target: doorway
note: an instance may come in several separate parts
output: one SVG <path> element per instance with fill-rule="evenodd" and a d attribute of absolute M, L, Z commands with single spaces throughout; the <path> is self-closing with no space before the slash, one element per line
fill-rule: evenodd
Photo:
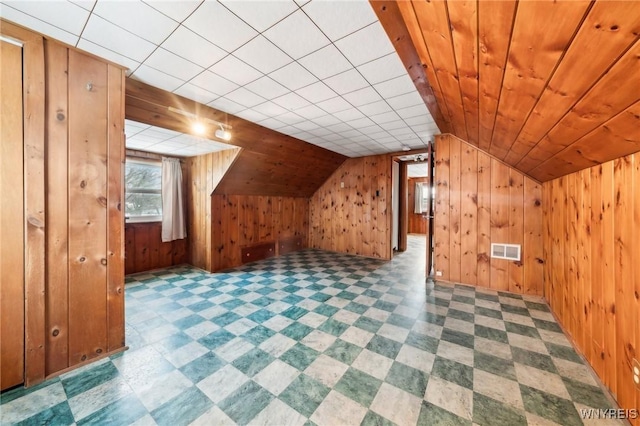
<path fill-rule="evenodd" d="M 392 245 L 395 253 L 411 250 L 420 250 L 425 252 L 425 273 L 427 277 L 434 273 L 433 269 L 434 189 L 433 144 L 430 142 L 426 150 L 412 151 L 402 155 L 395 156 L 392 170 L 393 192 L 398 195 L 393 197 L 393 222 L 394 228 Z"/>

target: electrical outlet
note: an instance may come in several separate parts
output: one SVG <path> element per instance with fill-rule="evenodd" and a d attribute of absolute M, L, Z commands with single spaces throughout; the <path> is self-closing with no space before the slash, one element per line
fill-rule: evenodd
<path fill-rule="evenodd" d="M 637 388 L 640 389 L 640 363 L 637 359 L 633 359 L 632 364 L 632 368 L 633 380 Z"/>
<path fill-rule="evenodd" d="M 343 188 L 344 188 L 344 182 L 340 182 L 340 187 Z"/>
<path fill-rule="evenodd" d="M 441 277 L 443 275 L 442 271 L 436 271 L 436 276 Z"/>

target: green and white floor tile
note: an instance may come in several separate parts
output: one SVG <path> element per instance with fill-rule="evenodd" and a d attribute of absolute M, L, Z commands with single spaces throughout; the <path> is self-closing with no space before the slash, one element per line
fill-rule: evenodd
<path fill-rule="evenodd" d="M 255 263 L 223 273 L 211 274 L 187 266 L 128 276 L 126 290 L 126 333 L 129 350 L 28 389 L 17 389 L 1 394 L 1 424 L 29 424 L 246 425 L 389 425 L 581 425 L 580 409 L 588 408 L 605 409 L 613 405 L 564 335 L 542 299 L 459 285 L 425 284 L 423 273 L 424 245 L 420 238 L 410 238 L 411 249 L 388 262 L 313 250 L 307 250 Z"/>

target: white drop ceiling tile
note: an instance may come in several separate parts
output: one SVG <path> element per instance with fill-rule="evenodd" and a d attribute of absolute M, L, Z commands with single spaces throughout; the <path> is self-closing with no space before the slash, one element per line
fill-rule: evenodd
<path fill-rule="evenodd" d="M 370 132 L 364 133 L 368 136 L 373 140 L 377 140 L 383 138 L 389 137 L 390 136 L 389 133 L 383 130 L 384 131 L 374 132 Z"/>
<path fill-rule="evenodd" d="M 372 120 L 367 117 L 363 117 L 358 119 L 347 121 L 347 124 L 356 129 L 361 129 L 369 127 L 375 124 Z"/>
<path fill-rule="evenodd" d="M 279 105 L 288 110 L 295 110 L 311 105 L 308 101 L 303 98 L 295 93 L 291 92 L 281 96 L 273 99 L 273 102 Z"/>
<path fill-rule="evenodd" d="M 272 99 L 286 94 L 289 90 L 274 80 L 267 76 L 264 76 L 244 86 L 255 93 L 267 99 Z"/>
<path fill-rule="evenodd" d="M 339 146 L 334 142 L 342 141 L 343 139 L 341 135 L 334 133 L 332 133 L 324 137 L 324 138 L 326 141 L 334 143 L 335 148 L 336 147 Z"/>
<path fill-rule="evenodd" d="M 396 111 L 402 118 L 406 119 L 416 117 L 424 117 L 430 115 L 428 109 L 424 103 L 416 105 L 406 108 L 396 109 Z"/>
<path fill-rule="evenodd" d="M 238 49 L 232 54 L 242 60 L 256 69 L 266 74 L 282 67 L 287 64 L 292 62 L 292 59 L 281 50 L 263 36 L 260 35 Z"/>
<path fill-rule="evenodd" d="M 209 70 L 241 86 L 244 85 L 261 77 L 262 73 L 232 55 L 229 55 L 209 68 Z"/>
<path fill-rule="evenodd" d="M 346 131 L 341 132 L 341 135 L 346 138 L 350 140 L 354 140 L 352 139 L 359 136 L 362 136 L 362 134 L 356 130 L 355 129 L 351 129 Z"/>
<path fill-rule="evenodd" d="M 392 121 L 384 123 L 383 129 L 388 131 L 392 129 L 407 128 L 409 128 L 403 120 L 394 120 L 396 121 Z"/>
<path fill-rule="evenodd" d="M 18 11 L 44 23 L 45 22 L 59 29 L 77 36 L 81 34 L 83 28 L 89 17 L 89 11 L 73 3 L 60 1 L 3 1 L 1 6 L 2 12 L 2 17 L 13 21 L 11 18 L 17 15 L 12 10 Z M 15 21 L 20 24 L 23 22 Z"/>
<path fill-rule="evenodd" d="M 210 71 L 206 70 L 200 74 L 193 78 L 190 82 L 196 86 L 200 87 L 212 93 L 222 96 L 234 90 L 240 86 Z"/>
<path fill-rule="evenodd" d="M 376 84 L 374 86 L 378 93 L 385 98 L 388 98 L 416 91 L 416 88 L 412 81 L 408 75 L 403 76 L 399 77 Z"/>
<path fill-rule="evenodd" d="M 302 7 L 304 5 L 310 1 L 312 0 L 294 0 L 298 6 Z"/>
<path fill-rule="evenodd" d="M 78 36 L 54 26 L 32 16 L 10 7 L 3 3 L 1 7 L 1 14 L 2 18 L 16 23 L 48 36 L 64 42 L 65 43 L 75 46 L 79 38 Z"/>
<path fill-rule="evenodd" d="M 392 136 L 387 136 L 389 137 L 384 137 L 375 139 L 375 141 L 381 144 L 393 143 L 397 142 L 397 140 L 396 138 Z"/>
<path fill-rule="evenodd" d="M 335 42 L 338 48 L 355 67 L 382 57 L 395 51 L 393 46 L 379 21 L 372 24 Z"/>
<path fill-rule="evenodd" d="M 407 128 L 400 128 L 398 129 L 392 129 L 387 131 L 393 136 L 397 138 L 400 138 L 404 136 L 412 136 L 416 134 L 411 129 Z"/>
<path fill-rule="evenodd" d="M 82 34 L 82 38 L 134 60 L 140 62 L 144 61 L 153 51 L 157 46 L 109 22 L 94 14 L 92 14 Z"/>
<path fill-rule="evenodd" d="M 375 115 L 383 113 L 392 111 L 392 108 L 384 100 L 379 101 L 364 105 L 358 107 L 359 110 L 368 116 Z"/>
<path fill-rule="evenodd" d="M 380 58 L 364 64 L 357 67 L 361 73 L 371 84 L 375 84 L 405 75 L 407 72 L 404 66 L 396 53 L 395 52 Z"/>
<path fill-rule="evenodd" d="M 314 136 L 319 137 L 323 137 L 332 134 L 333 132 L 323 127 L 318 127 L 315 129 L 310 131 Z"/>
<path fill-rule="evenodd" d="M 142 140 L 134 137 L 132 138 L 127 138 L 126 143 L 126 148 L 133 149 L 143 149 L 153 145 L 157 143 L 158 142 L 152 141 L 148 141 Z"/>
<path fill-rule="evenodd" d="M 289 111 L 274 118 L 290 126 L 294 125 L 301 122 L 306 120 L 304 118 L 298 115 L 293 112 Z"/>
<path fill-rule="evenodd" d="M 325 111 L 329 113 L 333 113 L 341 111 L 352 108 L 352 105 L 350 104 L 341 97 L 337 97 L 333 98 L 317 103 L 316 105 L 321 108 Z"/>
<path fill-rule="evenodd" d="M 183 81 L 167 74 L 150 67 L 143 64 L 132 74 L 133 78 L 155 87 L 171 92 L 175 90 L 183 84 Z"/>
<path fill-rule="evenodd" d="M 278 0 L 274 1 L 270 0 L 252 1 L 224 0 L 220 0 L 222 4 L 232 11 L 236 15 L 255 29 L 260 32 L 264 31 L 293 12 L 298 8 L 295 2 L 288 0 Z"/>
<path fill-rule="evenodd" d="M 244 44 L 257 35 L 256 31 L 217 1 L 209 1 L 203 3 L 192 15 L 183 22 L 184 25 L 211 42 L 229 52 L 231 52 Z"/>
<path fill-rule="evenodd" d="M 361 144 L 364 144 L 370 142 L 371 140 L 369 137 L 360 133 L 360 134 L 352 136 L 351 139 L 352 141 L 357 142 Z"/>
<path fill-rule="evenodd" d="M 389 112 L 372 116 L 368 117 L 377 124 L 381 125 L 389 122 L 399 120 L 400 118 L 396 113 L 392 111 L 393 112 Z"/>
<path fill-rule="evenodd" d="M 96 2 L 96 0 L 68 0 L 72 3 L 85 9 L 86 10 L 91 11 L 93 8 Z"/>
<path fill-rule="evenodd" d="M 309 133 L 304 131 L 299 131 L 299 132 L 291 134 L 291 136 L 301 140 L 304 141 L 313 137 L 314 136 Z"/>
<path fill-rule="evenodd" d="M 261 104 L 257 105 L 252 108 L 253 110 L 265 115 L 267 117 L 274 117 L 286 113 L 288 110 L 278 105 L 271 101 L 268 101 Z"/>
<path fill-rule="evenodd" d="M 351 65 L 347 60 L 334 45 L 329 45 L 302 58 L 298 59 L 298 62 L 317 77 L 322 80 L 350 69 L 353 67 Z"/>
<path fill-rule="evenodd" d="M 304 121 L 294 125 L 294 128 L 295 127 L 306 132 L 310 132 L 312 131 L 320 128 L 318 125 L 310 121 Z M 316 135 L 312 133 L 311 133 L 309 137 L 314 136 Z"/>
<path fill-rule="evenodd" d="M 125 133 L 128 137 L 132 137 L 137 134 L 150 127 L 152 126 L 147 125 L 137 122 L 131 120 L 125 119 Z"/>
<path fill-rule="evenodd" d="M 257 95 L 243 87 L 241 87 L 233 91 L 224 96 L 224 97 L 230 100 L 246 107 L 250 108 L 259 104 L 265 102 L 265 99 Z"/>
<path fill-rule="evenodd" d="M 156 136 L 147 134 L 146 131 L 144 131 L 139 133 L 132 138 L 139 142 L 136 143 L 145 143 L 149 145 L 158 143 L 159 142 L 163 140 L 165 138 L 160 138 Z"/>
<path fill-rule="evenodd" d="M 328 127 L 326 126 L 334 125 L 340 123 L 340 120 L 335 117 L 332 115 L 328 114 L 314 119 L 312 121 L 319 125 L 323 127 Z"/>
<path fill-rule="evenodd" d="M 258 124 L 264 127 L 269 128 L 275 130 L 286 126 L 286 124 L 272 117 L 270 117 L 266 119 L 259 122 Z"/>
<path fill-rule="evenodd" d="M 148 0 L 144 0 L 148 5 L 161 12 L 176 21 L 181 22 L 197 9 L 197 8 L 204 0 L 164 0 L 160 1 Z"/>
<path fill-rule="evenodd" d="M 426 125 L 428 124 L 433 125 L 435 124 L 431 116 L 427 117 L 428 116 L 415 116 L 417 117 L 413 117 L 405 119 L 406 124 L 411 126 Z"/>
<path fill-rule="evenodd" d="M 220 96 L 195 85 L 191 83 L 186 83 L 174 91 L 175 94 L 188 98 L 203 104 L 207 104 L 211 102 Z"/>
<path fill-rule="evenodd" d="M 292 135 L 300 132 L 300 130 L 296 128 L 291 125 L 288 125 L 279 129 L 278 130 L 279 133 L 282 133 L 286 135 Z"/>
<path fill-rule="evenodd" d="M 377 124 L 373 124 L 373 125 L 365 127 L 360 128 L 357 130 L 359 130 L 363 133 L 369 135 L 384 131 L 384 129 L 378 125 Z"/>
<path fill-rule="evenodd" d="M 436 124 L 421 124 L 419 125 L 411 125 L 411 128 L 417 133 L 427 132 L 436 134 L 440 132 Z"/>
<path fill-rule="evenodd" d="M 422 98 L 418 92 L 414 91 L 399 96 L 393 97 L 386 99 L 390 106 L 396 110 L 413 106 L 417 105 L 424 104 Z"/>
<path fill-rule="evenodd" d="M 208 68 L 226 56 L 227 52 L 195 33 L 191 30 L 183 26 L 179 26 L 160 46 L 184 58 L 205 68 Z"/>
<path fill-rule="evenodd" d="M 350 126 L 345 123 L 341 122 L 330 126 L 326 126 L 327 129 L 332 131 L 336 133 L 338 133 L 345 132 L 353 129 Z"/>
<path fill-rule="evenodd" d="M 140 62 L 135 61 L 127 57 L 121 55 L 115 52 L 98 45 L 85 39 L 79 39 L 77 46 L 80 49 L 128 68 L 127 75 L 134 71 L 140 66 Z"/>
<path fill-rule="evenodd" d="M 298 10 L 275 25 L 262 34 L 279 47 L 290 56 L 294 59 L 298 59 L 329 44 L 331 42 L 307 16 L 303 11 Z"/>
<path fill-rule="evenodd" d="M 297 62 L 294 62 L 271 73 L 269 76 L 284 86 L 293 91 L 314 83 L 319 80 Z"/>
<path fill-rule="evenodd" d="M 304 6 L 303 9 L 307 14 L 331 40 L 335 41 L 378 20 L 368 1 L 312 1 Z"/>
<path fill-rule="evenodd" d="M 308 106 L 298 109 L 294 112 L 305 118 L 310 120 L 326 115 L 326 112 L 315 105 L 308 105 Z"/>
<path fill-rule="evenodd" d="M 239 117 L 254 123 L 265 119 L 269 117 L 268 116 L 257 111 L 253 109 L 247 109 L 247 110 L 234 114 Z"/>
<path fill-rule="evenodd" d="M 187 81 L 204 71 L 204 68 L 191 62 L 164 49 L 158 48 L 145 60 L 144 64 L 159 70 L 174 77 Z"/>
<path fill-rule="evenodd" d="M 337 112 L 333 114 L 334 116 L 342 121 L 349 121 L 358 119 L 366 117 L 360 111 L 354 108 L 349 109 Z"/>
<path fill-rule="evenodd" d="M 221 97 L 207 104 L 207 105 L 211 107 L 230 114 L 234 114 L 247 108 L 229 99 Z"/>
<path fill-rule="evenodd" d="M 152 7 L 140 1 L 99 1 L 94 8 L 92 13 L 101 17 L 112 23 L 157 45 L 161 44 L 164 39 L 165 39 L 178 27 L 179 23 L 171 19 Z"/>
<path fill-rule="evenodd" d="M 340 95 L 352 92 L 369 86 L 368 82 L 354 69 L 351 69 L 342 73 L 326 79 L 324 81 L 327 85 Z"/>
<path fill-rule="evenodd" d="M 337 94 L 321 81 L 315 83 L 296 90 L 296 93 L 313 103 L 320 102 L 337 96 Z"/>
<path fill-rule="evenodd" d="M 353 105 L 357 107 L 375 102 L 383 100 L 380 96 L 372 87 L 369 86 L 362 89 L 357 90 L 343 95 L 343 98 L 350 102 Z"/>

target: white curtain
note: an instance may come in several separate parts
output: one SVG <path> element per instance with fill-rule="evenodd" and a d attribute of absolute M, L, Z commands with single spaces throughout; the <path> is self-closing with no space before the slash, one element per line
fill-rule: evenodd
<path fill-rule="evenodd" d="M 423 194 L 423 187 L 422 183 L 415 183 L 415 188 L 414 213 L 418 214 L 422 214 L 423 212 L 422 206 Z"/>
<path fill-rule="evenodd" d="M 182 191 L 183 186 L 180 159 L 163 157 L 162 162 L 162 199 L 163 209 L 162 232 L 162 241 L 167 242 L 179 239 L 184 239 L 186 235 L 183 198 Z"/>

